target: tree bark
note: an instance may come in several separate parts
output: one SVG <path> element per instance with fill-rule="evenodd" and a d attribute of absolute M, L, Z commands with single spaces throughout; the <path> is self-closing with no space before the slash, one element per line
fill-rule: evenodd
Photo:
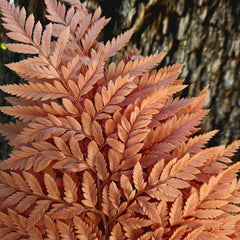
<path fill-rule="evenodd" d="M 183 91 L 182 97 L 191 97 L 195 96 L 207 85 L 209 85 L 209 93 L 206 103 L 206 107 L 211 109 L 210 113 L 205 118 L 202 125 L 202 132 L 219 129 L 219 133 L 210 142 L 209 146 L 229 143 L 240 138 L 240 79 L 239 75 L 240 61 L 240 2 L 236 0 L 126 0 L 119 1 L 107 0 L 88 0 L 88 6 L 90 11 L 96 9 L 100 4 L 104 16 L 112 18 L 101 36 L 105 42 L 106 41 L 128 29 L 134 26 L 135 30 L 134 35 L 129 44 L 130 47 L 134 45 L 138 48 L 143 55 L 148 55 L 157 51 L 162 52 L 167 52 L 167 55 L 159 67 L 180 63 L 184 64 L 180 78 L 184 78 L 189 87 Z M 4 73 L 0 71 L 1 84 L 10 83 L 14 81 L 18 81 L 14 73 L 4 69 Z M 0 59 L 0 66 L 1 64 L 19 60 L 19 56 L 15 54 L 0 50 L 4 57 Z M 39 11 L 39 6 L 42 6 L 42 0 L 30 3 L 26 1 L 37 15 L 38 19 L 42 19 L 42 11 Z M 0 97 L 0 104 L 6 104 L 6 102 Z M 4 37 L 1 32 L 0 39 L 2 43 Z M 0 156 L 7 157 L 1 151 Z M 236 158 L 240 160 L 240 151 Z M 6 118 L 1 115 L 1 119 L 6 120 Z"/>

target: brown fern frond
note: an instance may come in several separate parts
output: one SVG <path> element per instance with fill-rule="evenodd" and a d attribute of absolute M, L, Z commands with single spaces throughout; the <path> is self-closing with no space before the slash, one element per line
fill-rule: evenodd
<path fill-rule="evenodd" d="M 134 31 L 134 29 L 131 29 L 120 35 L 115 39 L 114 37 L 111 42 L 109 41 L 107 42 L 103 51 L 103 53 L 104 59 L 108 59 L 110 57 L 114 56 L 117 52 L 119 50 L 127 44 L 127 43 L 130 39 Z"/>
<path fill-rule="evenodd" d="M 23 125 L 20 121 L 16 121 L 15 125 L 14 123 L 4 124 L 5 125 L 1 124 L 0 125 L 0 132 L 4 137 L 5 135 L 7 140 L 11 140 L 17 137 L 22 131 L 23 129 Z M 11 145 L 11 141 L 9 142 Z"/>
<path fill-rule="evenodd" d="M 80 140 L 88 136 L 83 133 L 81 125 L 73 118 L 71 117 L 70 116 L 64 119 L 63 117 L 57 118 L 56 116 L 49 114 L 48 117 L 44 118 L 39 117 L 34 120 L 33 122 L 29 123 L 27 127 L 25 127 L 21 133 L 14 139 L 11 140 L 15 144 L 22 144 L 39 141 L 43 141 L 49 139 L 53 135 L 58 137 L 61 136 L 66 141 L 70 140 L 71 142 L 71 137 L 75 137 L 76 139 Z M 73 151 L 78 151 L 77 148 L 77 144 Z M 70 146 L 72 149 L 71 145 L 70 143 Z M 80 156 L 79 153 L 78 156 Z"/>
<path fill-rule="evenodd" d="M 121 110 L 120 104 L 124 101 L 125 97 L 131 93 L 136 87 L 136 85 L 135 84 L 131 82 L 133 78 L 129 77 L 129 75 L 125 75 L 123 79 L 121 76 L 116 79 L 114 83 L 111 80 L 108 84 L 106 88 L 104 85 L 101 89 L 101 94 L 96 93 L 95 98 L 95 105 L 96 111 L 95 109 L 91 112 L 98 112 L 94 114 L 90 114 L 95 118 L 100 119 L 110 118 L 110 114 Z M 90 111 L 91 107 L 89 107 L 89 103 L 85 111 Z M 97 114 L 96 116 L 94 115 Z"/>
<path fill-rule="evenodd" d="M 69 94 L 67 90 L 58 81 L 54 81 L 53 85 L 49 83 L 43 83 L 45 84 L 37 83 L 21 84 L 14 84 L 2 86 L 0 88 L 3 91 L 16 96 L 28 99 L 32 99 L 34 101 L 41 99 L 43 101 L 51 99 L 56 99 L 64 97 L 69 97 Z"/>
<path fill-rule="evenodd" d="M 97 37 L 100 32 L 109 21 L 111 19 L 106 19 L 103 17 L 101 18 L 95 22 L 94 23 L 88 30 L 85 35 L 84 38 L 81 39 L 81 42 L 83 46 L 84 51 L 87 53 Z"/>
<path fill-rule="evenodd" d="M 11 63 L 6 65 L 7 67 L 16 72 L 19 76 L 24 78 L 30 81 L 33 81 L 34 78 L 34 82 L 39 82 L 38 78 L 39 79 L 43 79 L 48 81 L 52 79 L 59 79 L 59 75 L 55 69 L 50 65 L 51 66 L 47 66 L 46 62 L 41 59 L 39 60 L 41 61 L 34 63 L 36 62 L 32 59 L 27 60 L 29 59 L 15 63 Z"/>
<path fill-rule="evenodd" d="M 130 61 L 125 65 L 123 61 L 120 62 L 117 66 L 115 70 L 111 75 L 107 75 L 106 80 L 106 81 L 110 81 L 112 79 L 116 79 L 119 75 L 123 76 L 126 74 L 130 74 L 130 76 L 134 76 L 137 77 L 143 75 L 143 73 L 147 72 L 158 64 L 159 64 L 162 59 L 164 58 L 165 54 L 161 53 L 160 54 L 156 54 L 138 59 L 138 58 L 132 61 Z"/>
<path fill-rule="evenodd" d="M 61 4 L 62 3 L 55 1 L 57 0 L 45 0 L 45 1 L 47 8 L 47 12 L 50 14 L 45 16 L 52 22 L 55 22 L 63 24 L 65 24 L 65 19 L 66 9 L 65 5 Z"/>
<path fill-rule="evenodd" d="M 205 134 L 193 137 L 188 139 L 187 142 L 184 142 L 178 147 L 173 150 L 172 155 L 174 157 L 180 158 L 181 157 L 188 152 L 189 152 L 190 156 L 194 155 L 195 154 L 200 151 L 204 146 L 217 132 L 218 131 L 214 130 Z"/>
<path fill-rule="evenodd" d="M 7 66 L 28 82 L 20 85 L 13 84 L 0 87 L 4 92 L 17 96 L 6 98 L 13 105 L 0 108 L 2 112 L 20 119 L 16 124 L 0 125 L 0 131 L 15 148 L 8 159 L 0 163 L 0 239 L 82 239 L 139 240 L 160 239 L 164 240 L 223 239 L 238 239 L 240 235 L 240 181 L 236 178 L 240 163 L 232 165 L 230 158 L 240 145 L 239 140 L 227 146 L 205 148 L 205 144 L 215 135 L 216 131 L 193 136 L 199 129 L 199 124 L 208 111 L 202 109 L 207 95 L 207 88 L 203 89 L 197 97 L 185 99 L 175 98 L 175 94 L 184 89 L 183 80 L 178 79 L 182 65 L 178 64 L 169 67 L 151 71 L 165 57 L 164 53 L 143 57 L 136 48 L 125 52 L 123 58 L 116 63 L 108 62 L 108 58 L 114 56 L 128 41 L 133 33 L 133 28 L 105 44 L 96 38 L 109 20 L 102 17 L 100 7 L 92 15 L 86 11 L 86 3 L 81 3 L 77 0 L 64 0 L 68 6 L 53 0 L 45 0 L 50 23 L 44 29 L 39 21 L 35 24 L 33 14 L 26 18 L 26 11 L 12 5 L 6 0 L 0 0 L 0 5 L 8 36 L 17 42 L 6 46 L 12 51 L 36 55 Z"/>
<path fill-rule="evenodd" d="M 4 113 L 13 116 L 17 117 L 22 120 L 27 122 L 31 120 L 37 115 L 42 116 L 46 115 L 46 112 L 41 108 L 37 106 L 14 106 L 12 107 L 0 107 L 0 110 Z"/>
<path fill-rule="evenodd" d="M 29 54 L 35 54 L 39 53 L 37 46 L 40 44 L 42 31 L 42 26 L 40 22 L 36 24 L 33 31 L 34 22 L 34 18 L 31 14 L 26 20 L 26 12 L 23 7 L 20 11 L 18 6 L 16 9 L 13 3 L 13 5 L 6 1 L 1 1 L 1 10 L 3 14 L 3 19 L 5 22 L 4 27 L 12 32 L 7 33 L 8 37 L 19 42 L 25 43 L 23 44 L 8 44 L 9 50 Z"/>
<path fill-rule="evenodd" d="M 50 60 L 52 64 L 55 68 L 59 68 L 58 67 L 60 63 L 62 58 L 63 52 L 67 44 L 67 42 L 69 38 L 69 28 L 65 28 L 62 32 L 60 36 L 59 37 L 54 50 L 51 56 L 50 55 Z"/>

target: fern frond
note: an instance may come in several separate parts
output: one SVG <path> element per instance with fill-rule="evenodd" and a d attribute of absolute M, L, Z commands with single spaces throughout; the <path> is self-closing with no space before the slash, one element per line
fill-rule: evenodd
<path fill-rule="evenodd" d="M 124 239 L 124 235 L 121 227 L 119 223 L 117 223 L 113 228 L 111 233 L 110 240 L 115 240 L 117 239 L 122 240 Z"/>
<path fill-rule="evenodd" d="M 96 156 L 95 164 L 98 177 L 100 180 L 105 181 L 109 176 L 109 174 L 107 168 L 106 160 L 105 160 L 103 155 L 99 152 L 98 153 Z"/>
<path fill-rule="evenodd" d="M 88 221 L 84 221 L 79 217 L 75 216 L 73 222 L 74 220 L 74 225 L 76 229 L 76 239 L 87 239 L 96 238 L 101 239 L 102 234 L 98 227 L 91 222 L 91 223 L 86 222 Z"/>
<path fill-rule="evenodd" d="M 121 110 L 120 104 L 124 101 L 125 97 L 131 93 L 137 86 L 131 82 L 133 78 L 130 78 L 129 75 L 125 75 L 123 79 L 120 75 L 113 84 L 112 80 L 108 83 L 107 87 L 103 86 L 101 89 L 101 94 L 96 93 L 95 98 L 95 106 L 97 114 L 96 116 L 91 116 L 100 119 L 110 118 L 110 114 Z"/>
<path fill-rule="evenodd" d="M 147 185 L 145 181 L 144 181 L 142 168 L 139 162 L 135 164 L 133 171 L 133 181 L 134 185 L 138 192 L 141 192 L 146 186 Z"/>
<path fill-rule="evenodd" d="M 109 21 L 111 19 L 105 19 L 105 17 L 103 17 L 98 20 L 89 28 L 84 37 L 84 38 L 81 39 L 81 42 L 83 46 L 84 51 L 87 53 L 97 37 L 100 32 Z"/>
<path fill-rule="evenodd" d="M 34 46 L 25 44 L 5 44 L 5 45 L 10 51 L 19 53 L 30 54 L 38 54 L 38 51 Z"/>
<path fill-rule="evenodd" d="M 130 61 L 125 65 L 123 61 L 120 61 L 120 62 L 117 66 L 113 74 L 107 74 L 106 81 L 110 81 L 111 79 L 115 79 L 119 76 L 121 75 L 122 77 L 126 74 L 130 74 L 130 76 L 134 76 L 137 77 L 142 75 L 146 72 L 153 68 L 158 64 L 160 63 L 163 58 L 164 58 L 165 54 L 161 53 L 159 54 L 157 54 L 151 55 L 147 57 L 143 57 L 140 59 L 138 59 L 138 58 L 132 61 Z"/>
<path fill-rule="evenodd" d="M 46 16 L 51 22 L 55 22 L 63 24 L 65 24 L 65 18 L 66 10 L 65 5 L 61 4 L 62 3 L 55 1 L 57 0 L 45 0 L 45 3 L 47 7 L 47 9 L 46 9 L 49 15 L 46 15 Z"/>
<path fill-rule="evenodd" d="M 15 125 L 14 123 L 4 124 L 5 125 L 1 124 L 0 125 L 0 132 L 4 137 L 5 135 L 7 140 L 11 140 L 17 137 L 22 131 L 23 129 L 23 125 L 20 121 L 16 121 Z M 11 141 L 9 142 L 11 145 Z"/>
<path fill-rule="evenodd" d="M 45 224 L 48 239 L 51 239 L 58 240 L 60 237 L 56 224 L 57 223 L 54 223 L 52 219 L 49 216 L 45 215 L 44 218 L 44 226 Z"/>
<path fill-rule="evenodd" d="M 186 141 L 188 136 L 195 132 L 195 126 L 199 125 L 201 119 L 206 115 L 207 111 L 205 110 L 201 110 L 201 111 L 191 114 L 182 115 L 179 119 L 175 116 L 169 119 L 164 123 L 160 125 L 158 125 L 154 132 L 150 133 L 145 140 L 144 149 L 149 149 L 147 148 L 151 147 L 156 150 L 153 151 L 161 151 L 161 144 L 159 143 L 169 143 L 175 145 L 177 148 L 181 143 Z M 178 135 L 178 132 L 183 132 L 181 131 L 185 132 L 180 135 Z M 161 131 L 161 134 L 159 134 L 159 131 Z M 180 138 L 177 137 L 179 136 Z"/>
<path fill-rule="evenodd" d="M 120 210 L 119 205 L 120 207 L 120 199 L 121 195 L 116 184 L 117 183 L 111 182 L 109 188 L 109 199 L 113 208 L 118 212 Z"/>
<path fill-rule="evenodd" d="M 30 227 L 34 226 L 39 220 L 43 218 L 47 210 L 48 210 L 51 203 L 51 201 L 47 200 L 40 200 L 36 202 L 37 205 L 31 213 L 27 221 L 27 226 Z"/>
<path fill-rule="evenodd" d="M 59 75 L 57 72 L 51 65 L 49 66 L 46 65 L 46 62 L 34 63 L 31 58 L 26 60 L 20 61 L 21 62 L 7 64 L 6 66 L 17 73 L 20 77 L 26 78 L 28 80 L 32 81 L 32 79 L 41 79 L 48 80 L 49 82 L 49 79 L 59 79 Z"/>
<path fill-rule="evenodd" d="M 197 97 L 187 99 L 175 98 L 175 94 L 185 88 L 182 79 L 178 79 L 182 65 L 180 64 L 152 71 L 163 58 L 165 53 L 143 57 L 137 49 L 127 50 L 117 64 L 108 62 L 108 58 L 114 56 L 128 41 L 133 33 L 133 28 L 106 43 L 97 41 L 98 35 L 109 20 L 101 16 L 102 11 L 100 7 L 92 14 L 87 13 L 86 4 L 75 0 L 63 0 L 67 6 L 54 0 L 46 0 L 49 24 L 43 28 L 39 21 L 35 24 L 33 14 L 26 18 L 26 11 L 12 5 L 6 0 L 0 0 L 0 4 L 5 28 L 10 31 L 7 35 L 19 43 L 7 44 L 8 48 L 13 51 L 37 55 L 7 66 L 28 82 L 20 85 L 13 84 L 0 87 L 4 92 L 17 96 L 6 98 L 12 106 L 0 107 L 2 112 L 20 119 L 16 124 L 0 125 L 0 131 L 15 148 L 8 159 L 0 163 L 0 239 L 80 239 L 141 240 L 158 239 L 167 240 L 214 239 L 237 239 L 240 235 L 240 182 L 236 177 L 240 163 L 232 164 L 230 158 L 240 145 L 240 140 L 228 145 L 203 149 L 206 143 L 217 131 L 193 136 L 199 129 L 200 122 L 208 111 L 202 109 L 207 95 L 207 87 L 203 89 Z"/>
<path fill-rule="evenodd" d="M 167 98 L 168 94 L 171 94 L 171 89 L 164 91 L 160 88 L 159 90 L 152 93 L 152 94 L 142 101 L 140 108 L 137 106 L 135 106 L 129 117 L 130 119 L 128 125 L 130 125 L 130 129 L 125 129 L 128 134 L 127 141 L 125 142 L 126 148 L 124 152 L 124 158 L 127 160 L 122 162 L 121 168 L 126 168 L 135 166 L 136 161 L 140 160 L 141 156 L 138 152 L 143 148 L 144 144 L 143 140 L 146 139 L 149 134 L 150 130 L 148 126 L 151 122 L 152 116 L 158 113 L 158 109 L 161 109 L 163 105 L 164 99 Z M 175 90 L 179 88 L 181 89 L 181 86 L 177 86 Z"/>
<path fill-rule="evenodd" d="M 1 10 L 3 14 L 3 20 L 6 22 L 3 24 L 6 29 L 11 31 L 7 33 L 8 37 L 19 42 L 25 43 L 23 44 L 8 44 L 9 50 L 29 54 L 34 54 L 39 53 L 38 46 L 40 43 L 42 31 L 42 27 L 39 21 L 36 25 L 33 31 L 34 22 L 34 18 L 32 14 L 26 19 L 26 12 L 23 7 L 20 11 L 19 8 L 15 8 L 14 4 L 11 5 L 8 1 L 1 1 Z"/>
<path fill-rule="evenodd" d="M 115 39 L 114 37 L 111 42 L 109 40 L 106 44 L 104 49 L 103 50 L 103 57 L 104 59 L 108 59 L 110 57 L 114 56 L 117 52 L 119 50 L 127 44 L 127 43 L 130 39 L 134 31 L 134 29 L 131 29 L 120 35 Z"/>
<path fill-rule="evenodd" d="M 58 118 L 53 115 L 49 114 L 48 117 L 44 118 L 36 118 L 34 122 L 28 124 L 28 126 L 24 128 L 22 132 L 14 139 L 11 140 L 15 144 L 23 144 L 29 142 L 44 141 L 53 137 L 53 136 L 62 137 L 67 142 L 70 138 L 75 136 L 77 138 L 76 139 L 80 140 L 86 137 L 88 137 L 83 133 L 81 125 L 77 122 L 76 122 L 74 118 L 70 117 L 64 118 Z M 74 149 L 75 152 L 78 149 Z"/>
<path fill-rule="evenodd" d="M 73 227 L 71 227 L 67 224 L 62 221 L 57 220 L 56 222 L 58 230 L 60 234 L 59 234 L 61 238 L 72 239 L 76 239 L 76 236 L 73 231 Z"/>
<path fill-rule="evenodd" d="M 65 97 L 69 97 L 69 93 L 68 92 L 61 83 L 55 80 L 53 84 L 48 83 L 40 84 L 42 83 L 37 83 L 21 84 L 15 84 L 0 86 L 0 89 L 10 94 L 15 95 L 22 98 L 31 99 L 34 101 L 41 99 L 43 101 L 51 99 L 55 99 Z"/>
<path fill-rule="evenodd" d="M 46 168 L 48 164 L 50 164 L 55 158 L 55 160 L 59 159 L 59 160 L 64 158 L 62 154 L 60 152 L 56 151 L 56 149 L 53 145 L 49 144 L 45 144 L 45 150 L 44 148 L 44 144 L 42 147 L 40 142 L 41 151 L 40 151 L 36 148 L 26 147 L 22 147 L 18 150 L 14 150 L 9 159 L 9 161 L 5 161 L 0 163 L 1 170 L 2 169 L 23 169 L 27 170 L 33 167 L 34 166 L 35 171 Z M 48 150 L 46 150 L 46 147 L 48 147 Z M 37 144 L 36 147 L 38 147 Z"/>
<path fill-rule="evenodd" d="M 99 80 L 103 77 L 103 64 L 102 60 L 98 58 L 99 59 L 94 59 L 88 63 L 88 69 L 86 72 L 85 76 L 84 76 L 81 74 L 79 74 L 78 79 L 78 86 L 80 91 L 79 96 L 79 98 L 83 96 L 93 89 L 93 87 L 97 82 Z"/>
<path fill-rule="evenodd" d="M 77 194 L 78 189 L 76 184 L 74 180 L 67 174 L 64 174 L 63 177 L 64 193 L 65 197 L 64 198 L 65 201 L 69 203 L 77 202 L 78 197 Z"/>
<path fill-rule="evenodd" d="M 1 232 L 2 238 L 3 239 L 16 239 L 21 237 L 22 236 L 28 236 L 28 233 L 26 229 L 27 227 L 26 222 L 26 218 L 20 215 L 16 212 L 11 209 L 8 209 L 8 215 L 1 212 L 1 227 L 4 227 L 1 229 L 5 230 L 2 234 Z M 9 223 L 12 222 L 12 224 Z"/>
<path fill-rule="evenodd" d="M 214 130 L 202 135 L 196 136 L 187 140 L 187 142 L 183 142 L 181 145 L 173 150 L 172 155 L 174 157 L 180 158 L 185 154 L 188 152 L 189 152 L 190 156 L 194 155 L 195 154 L 201 150 L 204 146 L 217 132 L 218 131 Z"/>
<path fill-rule="evenodd" d="M 75 37 L 76 35 L 76 40 L 79 41 L 80 41 L 81 37 L 82 38 L 86 31 L 89 27 L 92 19 L 90 14 L 86 15 L 88 16 L 85 16 L 79 24 L 79 25 L 76 30 Z"/>
<path fill-rule="evenodd" d="M 123 104 L 125 106 L 136 100 L 139 97 L 150 94 L 154 89 L 158 89 L 162 87 L 163 86 L 167 86 L 171 84 L 176 80 L 180 73 L 180 69 L 182 68 L 182 65 L 174 65 L 172 66 L 164 69 L 160 69 L 157 73 L 154 71 L 150 74 L 147 72 L 142 76 L 140 78 L 136 83 L 137 83 L 138 87 L 131 95 L 132 96 L 127 97 Z"/>
<path fill-rule="evenodd" d="M 16 106 L 41 106 L 41 102 L 39 101 L 35 101 L 24 99 L 23 99 L 16 97 L 7 97 L 5 98 L 11 105 Z"/>
<path fill-rule="evenodd" d="M 147 197 L 138 197 L 137 200 L 140 207 L 144 215 L 148 216 L 154 223 L 158 223 L 161 222 L 160 217 L 157 211 L 155 206 L 149 202 L 148 201 L 149 198 Z"/>
<path fill-rule="evenodd" d="M 170 211 L 169 216 L 170 216 L 169 221 L 171 225 L 172 226 L 176 225 L 181 224 L 183 220 L 182 207 L 182 198 L 180 195 L 175 201 L 172 206 Z"/>
<path fill-rule="evenodd" d="M 46 112 L 41 108 L 37 106 L 15 106 L 11 107 L 0 107 L 0 109 L 3 113 L 17 117 L 20 119 L 21 119 L 26 122 L 28 122 L 32 120 L 37 115 L 42 116 L 46 115 Z"/>
<path fill-rule="evenodd" d="M 49 24 L 48 24 L 43 32 L 41 42 L 41 44 L 39 48 L 41 52 L 44 57 L 48 58 L 49 54 L 50 56 L 51 49 L 51 45 L 52 29 L 52 23 L 51 23 Z"/>
<path fill-rule="evenodd" d="M 92 176 L 89 172 L 85 171 L 83 177 L 83 193 L 84 199 L 82 201 L 83 204 L 88 207 L 93 207 L 94 209 L 97 202 L 97 190 L 95 182 Z"/>
<path fill-rule="evenodd" d="M 52 64 L 55 68 L 59 68 L 58 67 L 60 63 L 62 58 L 63 52 L 67 44 L 67 42 L 69 39 L 69 28 L 65 28 L 59 37 L 54 50 L 51 56 L 50 55 L 50 60 Z"/>

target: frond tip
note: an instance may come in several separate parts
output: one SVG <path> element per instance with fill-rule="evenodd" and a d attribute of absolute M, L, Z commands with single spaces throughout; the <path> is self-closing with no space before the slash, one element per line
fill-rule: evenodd
<path fill-rule="evenodd" d="M 9 159 L 0 163 L 0 239 L 85 239 L 136 240 L 151 239 L 174 240 L 213 239 L 239 239 L 240 233 L 240 183 L 236 176 L 240 163 L 232 164 L 230 158 L 240 145 L 240 140 L 228 146 L 205 148 L 205 144 L 217 131 L 213 131 L 202 135 L 194 135 L 199 129 L 199 124 L 208 111 L 202 109 L 207 93 L 207 87 L 197 97 L 186 99 L 174 98 L 175 94 L 186 87 L 178 78 L 182 65 L 178 64 L 166 68 L 150 71 L 164 58 L 165 53 L 142 57 L 137 49 L 129 50 L 117 64 L 108 62 L 129 40 L 135 30 L 129 30 L 105 44 L 98 41 L 97 37 L 109 20 L 101 16 L 101 8 L 97 9 L 94 14 L 89 14 L 86 8 L 86 3 L 81 3 L 77 0 L 64 0 L 68 6 L 54 0 L 45 0 L 50 23 L 44 29 L 39 22 L 35 24 L 33 14 L 26 18 L 26 11 L 8 3 L 8 0 L 0 0 L 0 6 L 3 16 L 4 26 L 8 31 L 8 36 L 19 43 L 7 44 L 8 50 L 35 55 L 17 63 L 11 63 L 6 66 L 25 79 L 26 83 L 1 86 L 0 90 L 16 96 L 6 98 L 12 106 L 0 107 L 2 112 L 20 119 L 13 124 L 0 125 L 0 131 L 14 148 Z"/>

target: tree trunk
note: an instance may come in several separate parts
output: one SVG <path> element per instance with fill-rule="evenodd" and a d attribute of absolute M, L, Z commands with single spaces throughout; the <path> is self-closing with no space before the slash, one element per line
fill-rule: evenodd
<path fill-rule="evenodd" d="M 100 4 L 104 16 L 111 17 L 111 20 L 105 29 L 102 38 L 106 41 L 128 29 L 134 26 L 135 32 L 129 44 L 131 46 L 135 45 L 140 51 L 142 55 L 148 55 L 157 51 L 162 52 L 167 52 L 167 55 L 159 67 L 180 63 L 184 64 L 181 76 L 189 86 L 183 93 L 183 96 L 196 96 L 204 86 L 209 85 L 209 95 L 206 102 L 206 107 L 212 109 L 204 120 L 202 126 L 204 132 L 214 129 L 219 129 L 220 131 L 210 143 L 212 145 L 227 144 L 240 137 L 240 79 L 239 74 L 240 58 L 240 4 L 239 0 L 126 0 L 119 1 L 107 0 L 88 0 L 88 6 L 90 10 L 95 10 Z M 0 50 L 4 57 L 0 59 L 0 64 L 9 62 L 19 60 L 19 55 Z M 1 83 L 5 84 L 15 81 L 15 74 L 4 69 L 4 74 L 0 73 Z M 42 1 L 31 1 L 35 4 L 30 5 L 33 10 L 38 14 L 38 19 L 42 19 L 42 13 L 38 8 L 42 5 Z M 3 36 L 1 32 L 0 40 L 3 41 Z M 5 104 L 1 98 L 0 103 Z M 240 159 L 240 151 L 237 158 Z"/>

